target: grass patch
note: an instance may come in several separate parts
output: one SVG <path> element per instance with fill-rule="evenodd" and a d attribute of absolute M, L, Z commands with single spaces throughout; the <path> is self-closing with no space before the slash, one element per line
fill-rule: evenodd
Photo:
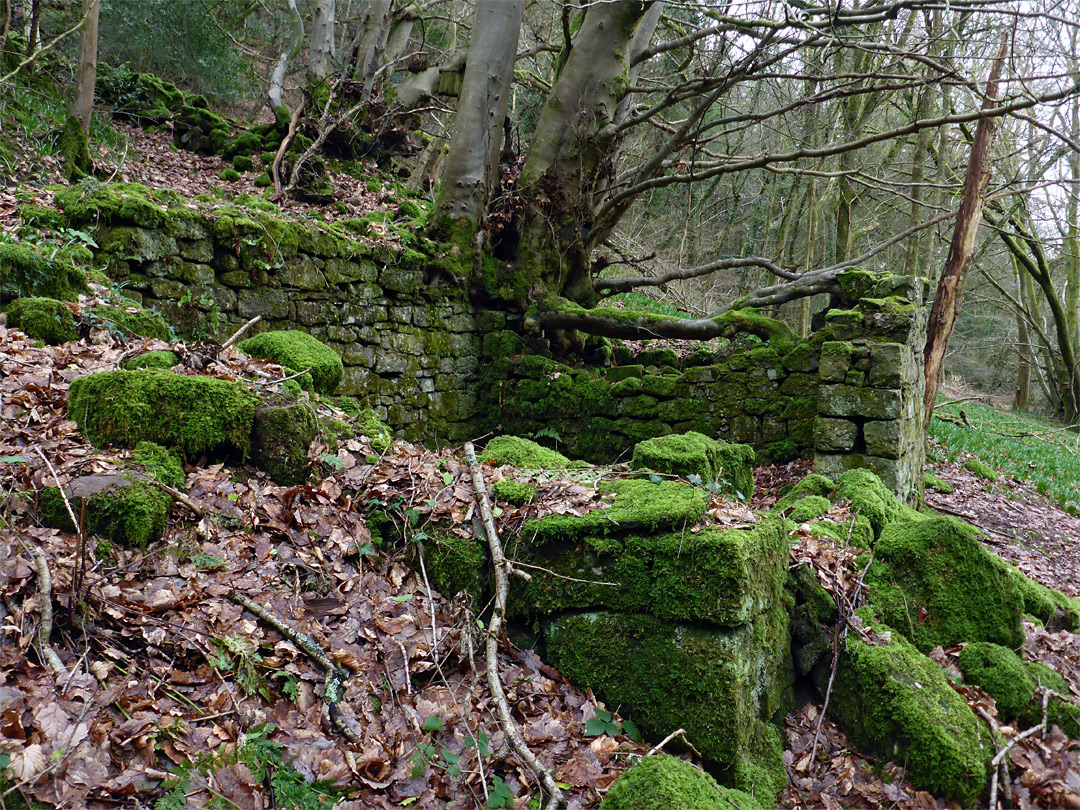
<path fill-rule="evenodd" d="M 1058 421 L 1028 414 L 1000 411 L 972 402 L 957 403 L 939 403 L 936 413 L 949 418 L 958 418 L 960 411 L 964 412 L 971 427 L 935 418 L 930 427 L 929 435 L 947 447 L 947 460 L 952 463 L 961 452 L 969 453 L 1010 476 L 1033 484 L 1039 493 L 1047 495 L 1061 507 L 1075 515 L 1080 509 L 1080 431 L 1067 429 Z"/>

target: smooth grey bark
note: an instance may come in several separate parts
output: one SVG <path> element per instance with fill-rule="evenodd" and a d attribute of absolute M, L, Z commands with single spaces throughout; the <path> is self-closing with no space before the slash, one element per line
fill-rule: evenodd
<path fill-rule="evenodd" d="M 335 33 L 336 19 L 336 0 L 317 0 L 313 15 L 309 67 L 312 77 L 316 80 L 321 80 L 329 76 L 333 69 L 336 56 Z"/>
<path fill-rule="evenodd" d="M 497 175 L 503 132 L 523 11 L 523 0 L 477 0 L 474 12 L 472 36 L 459 102 L 433 222 L 441 226 L 447 220 L 468 222 L 477 226 L 482 222 Z"/>
<path fill-rule="evenodd" d="M 286 47 L 279 56 L 271 74 L 268 92 L 268 101 L 272 109 L 283 105 L 284 80 L 289 63 L 299 55 L 304 43 L 304 29 L 303 20 L 296 4 L 296 0 L 288 0 L 290 19 L 290 38 Z"/>

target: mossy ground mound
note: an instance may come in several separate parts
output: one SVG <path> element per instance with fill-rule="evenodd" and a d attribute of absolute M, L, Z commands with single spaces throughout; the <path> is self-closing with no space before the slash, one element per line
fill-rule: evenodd
<path fill-rule="evenodd" d="M 1039 620 L 1047 628 L 1053 630 L 1063 629 L 1074 631 L 1080 629 L 1080 600 L 1069 597 L 1059 591 L 1045 586 L 1029 578 L 1013 566 L 995 557 L 1009 578 L 1013 580 L 1019 589 L 1023 600 L 1023 611 Z"/>
<path fill-rule="evenodd" d="M 269 473 L 271 478 L 279 484 L 290 486 L 305 483 L 308 477 L 308 449 L 318 433 L 318 423 L 313 407 L 306 401 L 295 400 L 285 395 L 268 395 L 260 401 L 255 411 L 251 445 L 251 459 L 254 466 Z"/>
<path fill-rule="evenodd" d="M 1021 624 L 1023 600 L 1019 587 L 979 542 L 973 528 L 951 518 L 939 517 L 912 523 L 894 522 L 885 528 L 875 546 L 875 559 L 865 577 L 868 599 L 884 622 L 908 636 L 920 651 L 965 642 L 989 641 L 1014 649 L 1024 644 L 1024 634 Z"/>
<path fill-rule="evenodd" d="M 394 438 L 393 433 L 373 409 L 367 408 L 362 410 L 356 418 L 355 423 L 357 435 L 365 437 L 370 441 L 373 449 L 379 453 L 385 453 L 393 442 Z"/>
<path fill-rule="evenodd" d="M 0 295 L 7 299 L 38 296 L 70 301 L 76 301 L 79 293 L 89 293 L 89 288 L 85 271 L 79 266 L 89 264 L 93 256 L 85 248 L 72 246 L 54 251 L 50 250 L 47 255 L 28 245 L 20 243 L 0 244 Z"/>
<path fill-rule="evenodd" d="M 495 500 L 504 501 L 516 506 L 522 506 L 533 500 L 537 493 L 537 485 L 531 482 L 522 482 L 509 479 L 501 479 L 492 485 L 492 495 Z"/>
<path fill-rule="evenodd" d="M 168 350 L 153 351 L 129 357 L 122 361 L 121 367 L 126 370 L 133 370 L 154 368 L 161 369 L 169 369 L 181 362 L 179 356 Z"/>
<path fill-rule="evenodd" d="M 469 593 L 475 610 L 485 604 L 488 585 L 487 557 L 486 546 L 474 539 L 461 538 L 450 535 L 436 535 L 432 540 L 424 544 L 425 565 L 432 587 L 448 599 L 462 592 Z M 406 548 L 411 564 L 419 567 L 415 558 L 420 552 L 418 544 L 412 543 Z"/>
<path fill-rule="evenodd" d="M 742 499 L 748 499 L 752 494 L 754 481 L 753 477 L 754 449 L 748 446 L 713 440 L 703 434 L 691 431 L 687 433 L 660 437 L 640 442 L 634 447 L 630 469 L 639 470 L 643 469 L 686 477 L 694 474 L 704 482 L 721 482 L 726 489 Z"/>
<path fill-rule="evenodd" d="M 1034 694 L 1035 686 L 1020 657 L 1010 649 L 988 642 L 975 642 L 965 646 L 958 657 L 958 664 L 967 682 L 980 686 L 996 701 L 999 716 L 1006 721 L 1016 717 L 1030 702 Z"/>
<path fill-rule="evenodd" d="M 102 305 L 93 308 L 90 312 L 107 324 L 111 325 L 127 337 L 142 337 L 168 341 L 170 337 L 170 329 L 164 318 L 157 314 L 146 311 L 140 308 L 125 308 L 114 306 Z"/>
<path fill-rule="evenodd" d="M 580 687 L 590 687 L 610 705 L 619 705 L 648 737 L 660 738 L 681 727 L 724 784 L 752 792 L 770 807 L 786 781 L 779 731 L 764 720 L 786 706 L 786 689 L 790 683 L 787 612 L 779 605 L 749 624 L 733 629 L 712 629 L 668 623 L 645 614 L 588 613 L 564 615 L 547 624 L 548 656 L 558 669 Z"/>
<path fill-rule="evenodd" d="M 50 298 L 20 298 L 11 303 L 7 309 L 7 322 L 9 326 L 19 329 L 32 339 L 40 340 L 50 345 L 56 345 L 76 340 L 78 336 L 74 317 L 71 311 L 63 302 Z"/>
<path fill-rule="evenodd" d="M 493 462 L 500 465 L 508 465 L 523 469 L 537 470 L 550 469 L 565 469 L 575 465 L 567 457 L 556 451 L 546 448 L 531 440 L 515 436 L 497 436 L 490 440 L 478 458 L 481 463 Z"/>
<path fill-rule="evenodd" d="M 241 384 L 214 378 L 182 375 L 159 369 L 106 372 L 76 378 L 70 385 L 68 412 L 85 436 L 96 446 L 111 444 L 122 447 L 133 447 L 141 441 L 154 441 L 165 446 L 179 448 L 188 458 L 213 450 L 234 450 L 244 456 L 248 453 L 257 397 Z"/>
<path fill-rule="evenodd" d="M 911 784 L 938 797 L 957 800 L 969 807 L 986 786 L 989 762 L 994 752 L 986 727 L 949 683 L 940 666 L 921 654 L 893 628 L 870 622 L 874 644 L 855 631 L 847 634 L 829 707 L 857 745 L 879 754 L 884 758 L 905 764 Z M 828 671 L 821 670 L 821 679 L 827 679 Z"/>
<path fill-rule="evenodd" d="M 1047 721 L 1050 726 L 1057 726 L 1067 736 L 1073 739 L 1080 739 L 1080 707 L 1070 700 L 1071 692 L 1069 685 L 1064 677 L 1044 663 L 1035 661 L 1024 664 L 1027 673 L 1036 687 L 1048 687 L 1052 693 L 1047 704 Z M 1037 691 L 1033 698 L 1020 714 L 1020 726 L 1026 728 L 1039 724 L 1042 720 L 1042 702 L 1041 693 Z"/>
<path fill-rule="evenodd" d="M 271 360 L 294 372 L 309 372 L 312 385 L 317 392 L 332 394 L 342 380 L 344 373 L 343 361 L 331 348 L 314 337 L 303 332 L 288 330 L 289 331 L 266 332 L 243 341 L 239 345 L 240 350 L 251 356 Z"/>
<path fill-rule="evenodd" d="M 619 777 L 608 792 L 600 810 L 762 810 L 773 805 L 771 801 L 763 804 L 748 793 L 734 789 L 720 787 L 712 777 L 689 763 L 664 754 L 658 754 L 644 759 Z"/>
<path fill-rule="evenodd" d="M 166 527 L 166 520 L 172 505 L 171 497 L 146 481 L 146 477 L 132 472 L 116 472 L 89 475 L 75 480 L 64 489 L 75 515 L 84 520 L 83 531 L 89 535 L 96 535 L 121 545 L 143 548 L 160 536 Z M 76 527 L 72 522 L 59 489 L 49 486 L 40 493 L 39 508 L 43 523 L 65 531 L 76 532 Z"/>

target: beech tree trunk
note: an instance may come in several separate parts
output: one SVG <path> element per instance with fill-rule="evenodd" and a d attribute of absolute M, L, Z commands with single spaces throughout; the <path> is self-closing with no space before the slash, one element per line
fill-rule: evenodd
<path fill-rule="evenodd" d="M 83 11 L 85 17 L 79 41 L 76 82 L 72 113 L 79 123 L 84 133 L 88 135 L 91 121 L 96 79 L 98 40 L 98 27 L 100 7 L 100 0 L 84 0 Z"/>
<path fill-rule="evenodd" d="M 332 72 L 336 55 L 335 38 L 335 26 L 336 4 L 335 0 L 318 0 L 314 10 L 312 26 L 309 67 L 313 78 L 317 81 L 324 79 Z"/>
<path fill-rule="evenodd" d="M 296 0 L 288 0 L 290 19 L 290 40 L 276 62 L 271 75 L 268 92 L 268 99 L 271 110 L 283 106 L 284 81 L 289 63 L 299 55 L 304 43 L 304 31 L 303 20 L 296 4 Z"/>
<path fill-rule="evenodd" d="M 482 224 L 491 191 L 497 178 L 499 157 L 502 145 L 503 125 L 508 106 L 519 32 L 523 13 L 523 0 L 477 0 L 474 12 L 472 35 L 462 88 L 433 221 L 437 227 L 446 228 L 447 223 L 464 223 L 471 235 Z"/>
<path fill-rule="evenodd" d="M 928 429 L 933 415 L 944 357 L 960 309 L 964 284 L 970 267 L 977 231 L 982 219 L 983 197 L 991 175 L 987 162 L 999 121 L 995 118 L 985 117 L 979 120 L 971 148 L 961 199 L 949 252 L 938 285 L 929 320 L 927 340 L 924 353 L 924 363 L 926 379 L 924 429 Z M 992 108 L 996 103 L 1000 73 L 1007 50 L 1009 35 L 1005 32 L 989 73 L 983 105 L 984 110 Z"/>

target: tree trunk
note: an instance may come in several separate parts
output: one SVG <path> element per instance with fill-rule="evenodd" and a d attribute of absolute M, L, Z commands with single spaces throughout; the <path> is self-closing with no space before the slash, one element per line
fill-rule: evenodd
<path fill-rule="evenodd" d="M 98 26 L 100 7 L 100 0 L 84 0 L 83 11 L 85 17 L 79 41 L 76 83 L 72 112 L 85 134 L 89 133 L 92 114 L 96 77 L 98 41 Z"/>
<path fill-rule="evenodd" d="M 299 55 L 304 43 L 304 31 L 303 20 L 296 4 L 296 0 L 288 0 L 291 28 L 289 42 L 280 55 L 272 71 L 268 93 L 268 101 L 272 111 L 284 105 L 283 97 L 285 76 L 289 63 Z"/>
<path fill-rule="evenodd" d="M 311 37 L 309 67 L 313 80 L 320 81 L 329 76 L 333 69 L 336 55 L 335 38 L 335 26 L 336 4 L 335 0 L 318 0 L 314 10 Z"/>
<path fill-rule="evenodd" d="M 521 223 L 516 269 L 523 279 L 543 282 L 549 289 L 586 304 L 596 301 L 591 282 L 590 257 L 597 235 L 592 231 L 593 196 L 614 149 L 614 135 L 609 128 L 628 89 L 630 56 L 642 19 L 652 4 L 621 1 L 590 4 L 566 61 L 543 107 L 518 186 L 526 208 Z"/>
<path fill-rule="evenodd" d="M 42 0 L 32 0 L 31 8 L 28 25 L 28 32 L 27 56 L 33 56 L 38 50 L 40 34 L 40 20 L 41 4 Z"/>
<path fill-rule="evenodd" d="M 928 430 L 933 414 L 943 362 L 954 325 L 960 310 L 963 288 L 967 275 L 978 229 L 982 218 L 983 196 L 990 179 L 990 169 L 986 166 L 997 128 L 997 118 L 985 117 L 979 120 L 972 145 L 955 227 L 948 256 L 940 278 L 930 316 L 924 356 L 926 382 L 924 428 Z M 1008 44 L 1008 32 L 1003 36 L 988 77 L 983 110 L 994 107 L 998 93 L 998 83 Z"/>
<path fill-rule="evenodd" d="M 523 11 L 523 0 L 477 0 L 474 13 L 472 35 L 462 88 L 433 221 L 436 227 L 448 232 L 459 224 L 466 226 L 468 245 L 472 243 L 472 235 L 483 222 L 490 195 L 498 176 L 498 163 L 502 146 L 503 124 L 508 106 L 519 32 Z"/>
<path fill-rule="evenodd" d="M 1018 348 L 1018 365 L 1016 385 L 1012 410 L 1027 412 L 1029 405 L 1032 358 L 1031 339 L 1028 328 L 1025 312 L 1017 312 Z M 1014 258 L 1013 265 L 1017 280 L 1019 300 L 1027 307 L 1033 295 L 1031 288 L 1031 280 Z"/>

